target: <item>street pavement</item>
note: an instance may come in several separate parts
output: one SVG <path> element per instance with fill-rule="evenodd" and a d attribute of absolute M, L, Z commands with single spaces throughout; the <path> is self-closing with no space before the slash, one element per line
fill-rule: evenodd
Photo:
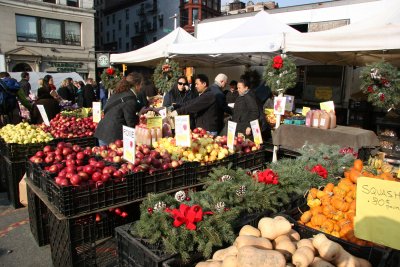
<path fill-rule="evenodd" d="M 7 194 L 3 192 L 0 195 L 0 267 L 47 267 L 52 266 L 51 254 L 49 245 L 41 247 L 38 246 L 31 232 L 29 222 L 28 208 L 26 207 L 18 209 L 14 209 L 10 204 L 10 203 L 7 199 Z"/>

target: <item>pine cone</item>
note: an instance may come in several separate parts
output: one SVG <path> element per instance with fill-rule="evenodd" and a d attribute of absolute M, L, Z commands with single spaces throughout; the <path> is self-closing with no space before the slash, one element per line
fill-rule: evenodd
<path fill-rule="evenodd" d="M 236 195 L 240 197 L 245 195 L 246 191 L 246 186 L 243 185 L 239 187 L 240 188 L 236 190 Z"/>
<path fill-rule="evenodd" d="M 225 207 L 225 203 L 223 202 L 218 202 L 215 206 L 215 208 L 217 212 L 221 212 L 224 211 Z"/>
<path fill-rule="evenodd" d="M 178 202 L 181 202 L 185 200 L 186 198 L 186 194 L 183 190 L 181 190 L 177 192 L 176 191 L 175 198 Z"/>
<path fill-rule="evenodd" d="M 153 211 L 157 212 L 162 211 L 166 208 L 166 204 L 164 202 L 160 201 L 154 205 Z"/>
<path fill-rule="evenodd" d="M 219 179 L 223 182 L 232 180 L 232 177 L 229 175 L 224 175 Z"/>

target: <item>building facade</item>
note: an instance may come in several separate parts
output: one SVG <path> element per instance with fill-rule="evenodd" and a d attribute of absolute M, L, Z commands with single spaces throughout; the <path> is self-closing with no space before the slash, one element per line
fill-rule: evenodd
<path fill-rule="evenodd" d="M 95 73 L 94 21 L 93 0 L 0 0 L 0 15 L 3 24 L 2 37 L 0 41 L 0 55 L 4 71 L 14 72 L 23 71 L 46 72 L 52 73 L 59 72 L 77 72 L 83 77 L 94 77 Z"/>
<path fill-rule="evenodd" d="M 177 27 L 181 27 L 191 33 L 194 31 L 194 25 L 200 20 L 220 15 L 220 10 L 221 0 L 154 0 L 116 0 L 112 1 L 100 0 L 95 0 L 94 3 L 96 11 L 96 27 L 95 34 L 97 51 L 112 53 L 119 52 L 125 52 L 137 49 L 152 43 L 160 39 L 172 31 Z"/>

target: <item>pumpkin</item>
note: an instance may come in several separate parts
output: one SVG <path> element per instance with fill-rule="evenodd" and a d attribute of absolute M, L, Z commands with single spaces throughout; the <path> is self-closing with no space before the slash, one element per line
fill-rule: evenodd
<path fill-rule="evenodd" d="M 334 224 L 336 224 L 331 220 L 328 220 L 324 221 L 321 225 L 321 231 L 326 233 L 330 233 L 332 232 L 334 228 Z"/>
<path fill-rule="evenodd" d="M 312 207 L 310 210 L 311 214 L 314 216 L 318 214 L 321 214 L 323 210 L 322 211 L 322 206 L 315 206 L 317 207 Z"/>
<path fill-rule="evenodd" d="M 318 215 L 314 215 L 311 219 L 312 224 L 315 226 L 320 226 L 325 222 L 323 221 L 327 220 L 326 216 L 322 214 L 316 214 Z"/>
<path fill-rule="evenodd" d="M 342 200 L 338 199 L 333 199 L 332 202 L 333 207 L 340 211 L 341 211 L 345 212 L 349 210 L 350 204 Z"/>
<path fill-rule="evenodd" d="M 356 159 L 353 163 L 353 167 L 356 171 L 361 172 L 363 169 L 363 161 L 359 159 Z"/>
<path fill-rule="evenodd" d="M 311 213 L 310 211 L 307 211 L 303 213 L 300 218 L 300 221 L 304 224 L 308 223 L 311 219 L 312 214 Z"/>
<path fill-rule="evenodd" d="M 332 191 L 335 185 L 333 183 L 329 183 L 324 187 L 323 191 L 328 194 L 331 193 L 332 193 Z"/>

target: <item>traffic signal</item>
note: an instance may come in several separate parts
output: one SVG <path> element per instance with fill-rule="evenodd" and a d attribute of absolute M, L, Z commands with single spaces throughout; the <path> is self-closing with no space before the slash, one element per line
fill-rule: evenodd
<path fill-rule="evenodd" d="M 123 72 L 127 71 L 127 65 L 126 64 L 122 64 L 122 68 Z"/>

